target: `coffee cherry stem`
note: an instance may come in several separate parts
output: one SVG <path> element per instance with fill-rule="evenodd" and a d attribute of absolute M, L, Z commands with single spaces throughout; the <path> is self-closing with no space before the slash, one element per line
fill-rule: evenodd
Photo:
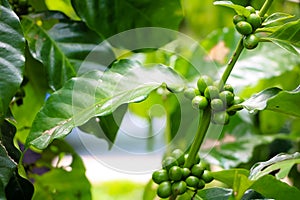
<path fill-rule="evenodd" d="M 220 80 L 218 87 L 221 90 L 226 82 L 238 59 L 244 48 L 243 41 L 243 36 L 239 41 L 239 42 L 232 56 L 229 61 L 225 70 Z"/>
<path fill-rule="evenodd" d="M 259 16 L 263 17 L 264 16 L 271 5 L 273 1 L 274 0 L 266 0 L 263 5 L 258 14 L 259 14 Z"/>
<path fill-rule="evenodd" d="M 209 126 L 211 118 L 211 109 L 208 107 L 203 110 L 202 117 L 200 118 L 197 132 L 190 149 L 188 155 L 187 159 L 184 165 L 184 167 L 189 168 L 191 168 L 197 155 L 201 145 L 203 141 Z"/>

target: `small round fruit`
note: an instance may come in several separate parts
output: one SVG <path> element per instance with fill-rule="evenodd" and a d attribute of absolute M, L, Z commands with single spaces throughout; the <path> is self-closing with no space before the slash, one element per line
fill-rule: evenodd
<path fill-rule="evenodd" d="M 178 166 L 178 162 L 177 161 L 174 157 L 169 156 L 165 158 L 162 162 L 162 164 L 163 168 L 169 170 L 170 168 L 174 166 Z"/>
<path fill-rule="evenodd" d="M 255 13 L 255 9 L 251 6 L 246 6 L 245 8 L 251 13 Z"/>
<path fill-rule="evenodd" d="M 228 106 L 232 105 L 232 104 L 234 100 L 234 94 L 232 92 L 228 91 L 224 90 L 226 91 L 224 91 L 219 94 L 221 100 Z"/>
<path fill-rule="evenodd" d="M 213 181 L 214 178 L 213 177 L 210 171 L 206 170 L 204 170 L 204 173 L 202 175 L 202 181 L 203 179 L 205 183 L 211 183 L 209 182 Z"/>
<path fill-rule="evenodd" d="M 219 111 L 224 110 L 224 104 L 222 100 L 217 98 L 218 99 L 213 99 L 211 102 L 211 108 L 215 111 Z"/>
<path fill-rule="evenodd" d="M 235 96 L 234 99 L 234 103 L 232 104 L 236 104 L 234 105 L 239 104 L 243 102 L 243 99 L 238 96 Z"/>
<path fill-rule="evenodd" d="M 195 177 L 201 178 L 202 175 L 205 169 L 204 170 L 203 165 L 199 164 L 195 164 L 195 166 L 194 164 L 191 170 L 192 175 L 197 176 Z"/>
<path fill-rule="evenodd" d="M 182 178 L 182 170 L 181 168 L 177 166 L 174 166 L 170 168 L 169 171 L 169 176 L 170 180 L 177 181 L 181 180 Z"/>
<path fill-rule="evenodd" d="M 195 93 L 195 89 L 193 88 L 188 88 L 184 90 L 184 96 L 189 99 L 193 99 L 196 95 Z"/>
<path fill-rule="evenodd" d="M 192 106 L 196 109 L 203 109 L 207 107 L 208 106 L 208 102 L 206 98 L 203 96 L 195 96 L 192 101 Z"/>
<path fill-rule="evenodd" d="M 205 187 L 205 183 L 204 180 L 200 179 L 199 180 L 198 187 L 197 188 L 199 189 L 203 189 Z"/>
<path fill-rule="evenodd" d="M 175 158 L 177 161 L 179 166 L 183 165 L 185 161 L 184 157 L 184 153 L 183 151 L 179 149 L 176 149 L 172 151 L 171 156 Z"/>
<path fill-rule="evenodd" d="M 174 182 L 172 185 L 172 190 L 174 194 L 180 195 L 185 193 L 187 189 L 187 187 L 186 182 L 182 181 L 177 181 L 179 182 Z"/>
<path fill-rule="evenodd" d="M 155 171 L 152 175 L 152 179 L 155 183 L 159 184 L 165 181 L 168 181 L 169 179 L 169 178 L 167 170 L 162 169 L 162 170 Z"/>
<path fill-rule="evenodd" d="M 246 49 L 253 49 L 257 47 L 259 42 L 259 38 L 253 34 L 251 34 L 249 35 L 244 37 L 243 40 L 243 44 Z"/>
<path fill-rule="evenodd" d="M 219 97 L 219 89 L 215 86 L 209 86 L 205 89 L 204 94 L 204 96 L 208 99 L 214 99 Z"/>
<path fill-rule="evenodd" d="M 209 86 L 213 84 L 213 80 L 208 76 L 204 75 L 202 76 L 198 79 L 197 84 L 198 89 L 202 94 L 208 85 Z"/>
<path fill-rule="evenodd" d="M 227 91 L 231 91 L 229 92 L 234 93 L 234 89 L 233 88 L 230 84 L 226 84 L 223 86 L 223 90 Z"/>
<path fill-rule="evenodd" d="M 217 112 L 213 114 L 212 119 L 213 117 L 212 122 L 215 122 L 213 123 L 217 124 L 221 125 L 228 124 L 229 120 L 229 116 L 227 112 L 225 111 L 220 111 L 222 112 Z"/>
<path fill-rule="evenodd" d="M 236 24 L 241 21 L 246 21 L 246 18 L 242 15 L 235 15 L 233 18 L 233 23 Z"/>
<path fill-rule="evenodd" d="M 197 187 L 199 183 L 199 178 L 195 176 L 189 176 L 185 181 L 187 185 L 187 186 L 197 188 Z"/>
<path fill-rule="evenodd" d="M 247 22 L 248 22 L 252 25 L 253 29 L 256 29 L 260 27 L 262 23 L 261 17 L 257 14 L 255 13 L 251 13 L 249 17 L 247 17 Z"/>
<path fill-rule="evenodd" d="M 236 27 L 237 31 L 241 34 L 244 35 L 248 35 L 252 33 L 253 32 L 253 28 L 252 28 L 251 24 L 245 21 L 240 21 L 242 22 L 238 22 L 235 27 Z"/>
<path fill-rule="evenodd" d="M 184 179 L 188 177 L 191 173 L 190 169 L 188 168 L 182 168 L 182 179 Z"/>
<path fill-rule="evenodd" d="M 172 187 L 170 182 L 168 181 L 164 181 L 166 182 L 162 182 L 158 187 L 157 191 L 157 195 L 161 198 L 165 198 L 169 197 L 172 193 Z"/>

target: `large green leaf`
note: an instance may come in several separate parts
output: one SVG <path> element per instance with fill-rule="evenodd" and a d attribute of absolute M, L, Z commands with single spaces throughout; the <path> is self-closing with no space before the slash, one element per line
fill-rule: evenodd
<path fill-rule="evenodd" d="M 247 176 L 249 175 L 249 171 L 245 169 L 232 169 L 228 170 L 224 170 L 215 172 L 212 172 L 212 176 L 215 177 L 213 178 L 221 182 L 226 184 L 228 186 L 232 188 L 234 185 L 234 181 L 236 176 L 240 174 L 243 175 Z"/>
<path fill-rule="evenodd" d="M 214 5 L 217 5 L 222 6 L 234 9 L 237 14 L 241 15 L 248 16 L 250 15 L 250 11 L 248 10 L 243 6 L 236 4 L 235 4 L 231 1 L 216 1 L 215 0 Z"/>
<path fill-rule="evenodd" d="M 31 53 L 33 57 L 45 65 L 49 82 L 49 85 L 54 91 L 62 87 L 64 83 L 72 77 L 76 76 L 82 62 L 91 51 L 99 56 L 97 59 L 101 60 L 102 56 L 110 61 L 115 57 L 109 47 L 105 48 L 96 48 L 97 46 L 103 40 L 96 33 L 90 30 L 81 22 L 73 22 L 67 19 L 61 13 L 44 13 L 23 17 L 22 23 L 26 38 L 28 42 Z M 90 59 L 86 64 L 85 68 L 95 68 L 95 65 L 100 64 L 107 66 L 109 64 L 107 60 L 99 61 Z"/>
<path fill-rule="evenodd" d="M 300 153 L 296 152 L 296 153 L 289 155 L 291 154 L 279 154 L 269 160 L 264 162 L 258 163 L 251 168 L 249 179 L 254 180 L 256 180 L 263 176 L 271 173 L 272 172 L 279 170 L 276 174 L 276 178 L 281 179 L 287 176 L 293 165 L 298 164 L 300 163 Z"/>
<path fill-rule="evenodd" d="M 263 91 L 259 93 L 254 95 L 250 98 L 242 103 L 241 105 L 251 112 L 255 112 L 259 110 L 270 110 L 298 117 L 300 117 L 300 113 L 299 112 L 300 106 L 299 102 L 300 98 L 300 85 L 298 88 L 292 91 L 284 91 L 278 88 L 270 88 Z"/>
<path fill-rule="evenodd" d="M 0 4 L 0 75 L 0 118 L 3 118 L 7 110 L 9 103 L 19 87 L 22 81 L 23 75 L 22 77 L 25 60 L 24 54 L 25 46 L 25 41 L 23 35 L 21 26 L 18 18 L 16 14 L 11 10 L 9 5 L 6 0 L 2 0 Z"/>
<path fill-rule="evenodd" d="M 296 20 L 298 21 L 293 21 L 285 24 L 281 26 L 274 32 L 266 37 L 263 38 L 267 40 L 268 40 L 281 47 L 297 55 L 299 55 L 300 53 L 300 20 Z"/>
<path fill-rule="evenodd" d="M 1 123 L 0 130 L 0 172 L 0 199 L 31 199 L 33 192 L 33 187 L 31 183 L 27 180 L 21 177 L 18 173 L 18 164 L 20 156 L 19 150 L 14 146 L 13 141 L 16 130 L 14 126 L 5 120 Z"/>
<path fill-rule="evenodd" d="M 214 187 L 216 188 L 211 188 L 200 190 L 197 193 L 193 199 L 210 200 L 229 200 L 232 195 L 233 191 L 230 189 L 222 188 Z"/>
<path fill-rule="evenodd" d="M 38 166 L 52 166 L 51 170 L 41 175 L 33 174 L 31 176 L 34 180 L 35 190 L 36 188 L 33 198 L 34 200 L 38 200 L 42 199 L 46 200 L 59 199 L 82 199 L 87 200 L 91 199 L 91 186 L 88 180 L 85 175 L 85 169 L 84 164 L 79 155 L 75 152 L 73 148 L 65 142 L 61 141 L 55 141 L 48 148 L 43 151 L 42 158 L 36 162 Z"/>
<path fill-rule="evenodd" d="M 71 0 L 45 0 L 45 4 L 46 4 L 49 10 L 53 10 L 60 11 L 64 13 L 72 19 L 75 20 L 79 20 L 79 18 L 76 14 L 71 4 Z"/>
<path fill-rule="evenodd" d="M 251 189 L 252 189 L 258 192 L 264 196 L 269 199 L 278 199 L 291 200 L 298 199 L 300 195 L 300 191 L 295 187 L 293 186 L 289 186 L 288 184 L 276 179 L 275 177 L 270 175 L 266 175 L 255 181 L 251 187 Z"/>
<path fill-rule="evenodd" d="M 81 77 L 71 79 L 63 88 L 52 95 L 48 100 L 45 106 L 37 115 L 30 133 L 27 139 L 27 145 L 33 145 L 38 148 L 42 149 L 48 146 L 51 141 L 56 138 L 61 138 L 67 135 L 74 127 L 82 125 L 95 116 L 102 116 L 110 114 L 118 107 L 123 104 L 127 103 L 140 101 L 146 98 L 149 93 L 160 86 L 164 83 L 174 90 L 180 90 L 184 87 L 184 82 L 178 74 L 170 68 L 162 65 L 158 65 L 151 67 L 144 67 L 138 62 L 126 60 L 120 60 L 114 64 L 111 69 L 103 73 L 99 71 L 92 71 Z"/>
<path fill-rule="evenodd" d="M 104 36 L 108 37 L 127 30 L 142 27 L 162 27 L 172 29 L 178 29 L 179 24 L 182 19 L 182 12 L 179 0 L 170 1 L 166 0 L 157 1 L 145 0 L 136 1 L 132 0 L 72 0 L 72 5 L 79 16 L 91 29 Z M 151 37 L 150 33 L 147 37 Z"/>

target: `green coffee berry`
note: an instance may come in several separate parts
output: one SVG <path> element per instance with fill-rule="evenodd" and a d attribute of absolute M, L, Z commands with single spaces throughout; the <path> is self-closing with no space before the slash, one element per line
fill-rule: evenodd
<path fill-rule="evenodd" d="M 251 13 L 255 13 L 255 9 L 251 6 L 246 6 L 245 8 Z"/>
<path fill-rule="evenodd" d="M 184 157 L 184 153 L 183 151 L 179 149 L 176 149 L 172 151 L 171 156 L 175 158 L 177 161 L 179 166 L 183 165 L 185 161 Z"/>
<path fill-rule="evenodd" d="M 251 13 L 249 17 L 247 17 L 247 22 L 249 22 L 252 26 L 254 30 L 260 27 L 262 22 L 261 18 L 258 14 L 254 13 Z"/>
<path fill-rule="evenodd" d="M 193 166 L 191 170 L 192 175 L 197 176 L 195 177 L 201 178 L 202 175 L 205 169 L 204 169 L 202 165 L 198 164 L 197 164 L 193 165 Z"/>
<path fill-rule="evenodd" d="M 213 113 L 212 118 L 212 122 L 216 124 L 221 125 L 228 124 L 229 122 L 229 116 L 227 112 L 225 111 L 221 111 L 219 112 Z"/>
<path fill-rule="evenodd" d="M 169 171 L 169 176 L 170 180 L 177 181 L 181 180 L 182 178 L 182 170 L 181 168 L 177 166 L 174 166 L 170 168 Z"/>
<path fill-rule="evenodd" d="M 197 84 L 198 89 L 201 93 L 205 93 L 204 92 L 207 86 L 209 86 L 213 84 L 213 80 L 208 76 L 204 75 L 202 76 L 198 79 Z"/>
<path fill-rule="evenodd" d="M 157 195 L 161 198 L 165 198 L 169 197 L 172 193 L 172 187 L 170 182 L 168 181 L 164 181 L 166 182 L 162 182 L 158 187 L 157 191 Z"/>
<path fill-rule="evenodd" d="M 189 168 L 182 168 L 182 178 L 185 179 L 191 174 L 191 172 Z"/>
<path fill-rule="evenodd" d="M 204 96 L 208 99 L 214 99 L 219 97 L 219 89 L 215 86 L 209 86 L 205 89 L 204 94 Z"/>
<path fill-rule="evenodd" d="M 250 35 L 244 37 L 243 40 L 243 44 L 246 49 L 253 49 L 257 47 L 259 42 L 259 38 L 255 35 L 254 34 L 250 34 Z"/>
<path fill-rule="evenodd" d="M 187 188 L 187 186 L 185 182 L 183 181 L 177 181 L 179 182 L 174 182 L 172 185 L 172 190 L 174 194 L 180 195 L 186 192 Z"/>
<path fill-rule="evenodd" d="M 195 176 L 188 176 L 190 177 L 186 178 L 185 183 L 186 181 L 187 186 L 197 188 L 199 183 L 199 178 Z"/>
<path fill-rule="evenodd" d="M 206 170 L 205 169 L 202 175 L 202 181 L 203 179 L 205 183 L 211 183 L 209 182 L 213 181 L 214 178 L 213 177 L 210 171 Z"/>
<path fill-rule="evenodd" d="M 234 89 L 233 88 L 230 84 L 226 84 L 223 86 L 223 90 L 227 91 L 231 91 L 229 92 L 234 93 Z"/>
<path fill-rule="evenodd" d="M 162 169 L 162 170 L 155 171 L 152 175 L 152 179 L 155 183 L 159 184 L 165 181 L 168 181 L 169 179 L 169 178 L 167 170 Z"/>
<path fill-rule="evenodd" d="M 232 105 L 232 104 L 234 100 L 234 94 L 232 92 L 225 90 L 226 91 L 222 91 L 219 95 L 221 100 L 228 106 Z"/>
<path fill-rule="evenodd" d="M 196 109 L 204 109 L 208 106 L 208 102 L 206 98 L 203 96 L 198 96 L 200 95 L 196 96 L 195 96 L 192 101 L 192 106 Z"/>
<path fill-rule="evenodd" d="M 199 180 L 198 187 L 197 188 L 199 189 L 203 189 L 205 187 L 205 183 L 204 180 L 200 179 Z"/>
<path fill-rule="evenodd" d="M 224 108 L 224 104 L 222 100 L 217 98 L 218 99 L 213 99 L 211 102 L 211 106 L 212 110 L 217 111 L 219 111 L 224 110 L 225 106 Z"/>
<path fill-rule="evenodd" d="M 246 18 L 242 15 L 235 15 L 233 18 L 233 23 L 236 24 L 241 21 L 246 21 Z"/>
<path fill-rule="evenodd" d="M 178 166 L 178 162 L 177 161 L 174 157 L 169 156 L 167 157 L 163 160 L 162 165 L 163 168 L 168 170 L 172 167 L 174 166 Z"/>

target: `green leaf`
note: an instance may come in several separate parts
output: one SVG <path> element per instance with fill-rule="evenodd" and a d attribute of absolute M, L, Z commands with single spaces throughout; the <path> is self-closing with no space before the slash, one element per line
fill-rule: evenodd
<path fill-rule="evenodd" d="M 262 24 L 262 26 L 267 27 L 277 26 L 294 17 L 295 16 L 285 13 L 275 12 L 277 13 L 274 13 L 267 17 Z"/>
<path fill-rule="evenodd" d="M 275 177 L 270 175 L 266 175 L 255 181 L 251 187 L 251 189 L 252 189 L 258 192 L 264 196 L 269 199 L 278 199 L 291 200 L 298 199 L 300 194 L 300 192 L 297 188 L 293 186 L 289 186 L 289 185 L 276 179 Z"/>
<path fill-rule="evenodd" d="M 88 180 L 85 175 L 85 169 L 84 164 L 80 157 L 66 142 L 57 140 L 51 144 L 48 148 L 43 151 L 42 158 L 36 162 L 38 166 L 52 166 L 51 170 L 41 175 L 31 175 L 34 180 L 34 185 L 36 190 L 33 199 L 35 200 L 46 199 L 44 200 L 57 199 L 91 199 L 91 186 Z"/>
<path fill-rule="evenodd" d="M 196 198 L 194 199 L 211 200 L 229 200 L 232 195 L 233 191 L 230 189 L 222 188 L 214 187 L 216 188 L 211 188 L 200 190 L 197 193 L 193 199 Z"/>
<path fill-rule="evenodd" d="M 300 53 L 300 20 L 296 20 L 298 21 L 294 21 L 287 23 L 283 25 L 274 32 L 266 37 L 262 38 L 268 40 L 281 47 L 297 55 L 299 55 Z"/>
<path fill-rule="evenodd" d="M 34 191 L 34 188 L 32 184 L 28 180 L 23 178 L 15 172 L 13 177 L 10 180 L 5 190 L 7 199 L 31 199 L 33 195 Z"/>
<path fill-rule="evenodd" d="M 229 142 L 223 142 L 218 146 L 212 149 L 211 148 L 207 149 L 210 151 L 208 151 L 204 149 L 200 151 L 203 153 L 208 155 L 204 158 L 208 161 L 213 164 L 221 166 L 226 169 L 230 169 L 229 168 L 238 166 L 238 165 L 243 163 L 247 163 L 252 157 L 253 152 L 256 146 L 269 143 L 274 140 L 277 136 L 265 136 L 250 134 L 252 135 L 247 135 L 239 137 L 237 132 L 236 134 L 235 132 L 236 136 L 233 141 Z M 244 123 L 246 122 L 241 122 Z"/>
<path fill-rule="evenodd" d="M 216 1 L 215 0 L 214 5 L 217 5 L 227 7 L 234 9 L 237 14 L 246 16 L 246 17 L 250 15 L 250 11 L 249 11 L 243 6 L 235 4 L 230 1 Z"/>
<path fill-rule="evenodd" d="M 49 10 L 51 10 L 60 11 L 64 13 L 69 17 L 74 20 L 80 20 L 80 19 L 76 14 L 71 4 L 71 0 L 45 0 L 45 4 L 46 4 Z"/>
<path fill-rule="evenodd" d="M 293 165 L 298 164 L 300 163 L 300 153 L 297 152 L 293 154 L 279 154 L 267 161 L 258 163 L 251 168 L 250 172 L 249 179 L 254 180 L 256 180 L 260 178 L 265 175 L 269 174 L 272 172 L 279 170 L 276 174 L 276 178 L 281 179 L 287 176 Z"/>
<path fill-rule="evenodd" d="M 114 64 L 111 69 L 103 73 L 99 71 L 92 71 L 81 77 L 71 79 L 62 89 L 56 92 L 49 98 L 44 107 L 37 115 L 30 133 L 25 144 L 31 145 L 41 149 L 46 148 L 53 139 L 61 138 L 67 135 L 74 127 L 82 125 L 93 117 L 107 115 L 111 113 L 122 104 L 141 101 L 145 99 L 149 93 L 160 86 L 164 83 L 171 89 L 180 91 L 184 86 L 184 81 L 177 73 L 170 68 L 162 65 L 156 65 L 152 67 L 144 67 L 138 62 L 126 60 L 120 60 Z"/>
<path fill-rule="evenodd" d="M 270 88 L 263 91 L 259 93 L 254 95 L 250 98 L 242 103 L 241 105 L 251 112 L 255 112 L 259 110 L 269 110 L 286 114 L 297 117 L 300 117 L 299 111 L 300 107 L 299 103 L 300 97 L 300 87 L 292 91 L 282 91 L 281 89 L 274 87 L 276 88 Z"/>
<path fill-rule="evenodd" d="M 141 1 L 126 0 L 72 0 L 72 4 L 79 17 L 93 30 L 102 35 L 108 37 L 127 30 L 142 27 L 162 27 L 177 30 L 181 21 L 183 16 L 181 8 L 180 1 L 178 0 L 171 1 L 165 0 L 154 2 L 150 0 L 139 0 Z M 152 37 L 150 33 L 147 37 Z"/>
<path fill-rule="evenodd" d="M 235 179 L 236 178 L 238 174 L 247 176 L 249 175 L 249 171 L 245 169 L 231 169 L 229 170 L 225 170 L 214 172 L 212 172 L 212 176 L 215 177 L 213 178 L 221 182 L 226 184 L 228 186 L 232 188 L 233 188 Z"/>
<path fill-rule="evenodd" d="M 2 0 L 0 6 L 0 75 L 0 118 L 4 117 L 7 110 L 10 102 L 12 98 L 15 94 L 21 83 L 23 78 L 23 71 L 25 60 L 24 54 L 25 46 L 25 41 L 23 36 L 22 29 L 20 24 L 19 19 L 15 13 L 11 10 L 10 6 L 6 0 Z"/>
<path fill-rule="evenodd" d="M 61 13 L 43 13 L 32 16 L 27 16 L 23 18 L 22 23 L 27 41 L 29 45 L 30 51 L 34 58 L 43 63 L 46 68 L 50 87 L 54 90 L 56 90 L 62 87 L 66 81 L 80 73 L 84 73 L 84 71 L 80 71 L 80 67 L 82 63 L 86 58 L 86 57 L 91 51 L 98 55 L 97 59 L 91 59 L 87 62 L 85 68 L 94 69 L 96 65 L 99 69 L 103 65 L 107 66 L 108 61 L 104 59 L 98 63 L 102 58 L 106 58 L 110 61 L 114 59 L 114 56 L 110 48 L 96 48 L 97 46 L 102 40 L 97 34 L 86 27 L 84 23 L 71 21 L 67 19 Z"/>
<path fill-rule="evenodd" d="M 78 127 L 80 130 L 86 133 L 92 134 L 99 138 L 103 139 L 107 141 L 110 149 L 112 147 L 117 135 L 118 130 L 124 116 L 127 110 L 127 106 L 122 106 L 115 110 L 113 114 L 105 115 L 107 116 L 94 117 L 84 124 Z"/>
<path fill-rule="evenodd" d="M 14 146 L 13 141 L 16 130 L 14 126 L 5 120 L 0 127 L 0 167 L 1 171 L 0 182 L 0 199 L 31 199 L 33 192 L 33 187 L 31 183 L 27 180 L 19 176 L 18 171 L 18 164 L 20 157 L 20 153 L 18 149 Z"/>

